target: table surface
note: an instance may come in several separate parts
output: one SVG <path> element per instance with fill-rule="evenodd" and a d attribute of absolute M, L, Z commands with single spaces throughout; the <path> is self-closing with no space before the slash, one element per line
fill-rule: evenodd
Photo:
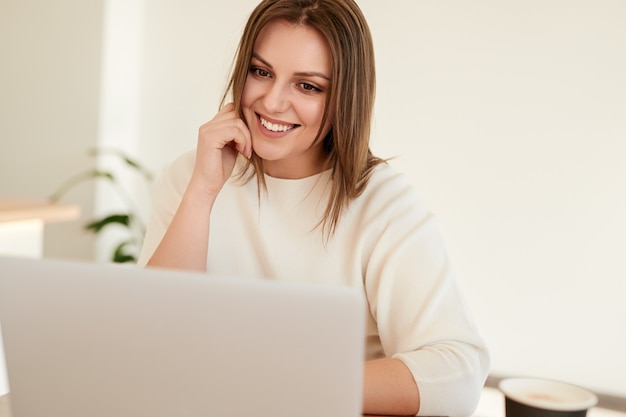
<path fill-rule="evenodd" d="M 3 395 L 5 396 L 0 396 L 0 417 L 12 417 L 11 409 L 10 404 L 10 396 L 8 395 Z M 363 417 L 387 417 L 385 416 L 373 416 L 368 415 Z"/>
<path fill-rule="evenodd" d="M 480 401 L 473 417 L 504 417 L 504 399 L 499 390 L 492 388 L 484 388 Z M 587 414 L 587 417 L 626 417 L 626 413 L 597 407 L 593 407 Z M 0 417 L 12 417 L 10 406 L 10 399 L 8 394 L 4 396 L 0 396 Z M 377 417 L 375 416 L 367 416 L 370 417 Z"/>
<path fill-rule="evenodd" d="M 80 213 L 80 209 L 78 205 L 68 204 L 52 203 L 48 201 L 42 201 L 8 198 L 0 198 L 0 223 L 19 221 L 35 220 L 39 219 L 45 222 L 55 222 L 71 220 L 78 218 Z"/>
<path fill-rule="evenodd" d="M 473 417 L 503 417 L 503 399 L 498 390 L 486 388 L 483 392 L 479 405 Z M 0 417 L 12 417 L 10 406 L 10 399 L 9 395 L 0 396 Z M 626 417 L 623 415 L 621 416 L 589 416 L 592 417 Z M 367 416 L 370 417 L 377 417 L 375 416 Z"/>

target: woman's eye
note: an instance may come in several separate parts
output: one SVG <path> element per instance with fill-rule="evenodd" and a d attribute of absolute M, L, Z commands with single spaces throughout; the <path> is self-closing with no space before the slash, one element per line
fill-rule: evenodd
<path fill-rule="evenodd" d="M 322 90 L 311 84 L 307 83 L 299 83 L 300 87 L 305 91 L 310 92 L 318 92 Z"/>
<path fill-rule="evenodd" d="M 253 73 L 260 77 L 265 78 L 269 77 L 271 74 L 266 70 L 262 68 L 256 67 L 252 67 L 251 70 Z"/>

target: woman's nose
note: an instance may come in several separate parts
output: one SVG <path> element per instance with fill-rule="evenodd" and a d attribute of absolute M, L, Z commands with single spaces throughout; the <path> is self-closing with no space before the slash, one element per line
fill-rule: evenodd
<path fill-rule="evenodd" d="M 287 110 L 289 106 L 289 95 L 288 86 L 275 82 L 268 88 L 265 94 L 263 99 L 264 105 L 269 112 L 274 113 L 279 113 L 283 112 Z"/>

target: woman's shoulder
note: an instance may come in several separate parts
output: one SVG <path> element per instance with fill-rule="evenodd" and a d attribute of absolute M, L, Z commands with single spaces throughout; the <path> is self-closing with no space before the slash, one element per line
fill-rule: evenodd
<path fill-rule="evenodd" d="M 191 175 L 195 164 L 196 149 L 191 149 L 184 152 L 175 158 L 169 165 L 166 170 L 169 175 L 177 176 L 186 174 Z"/>
<path fill-rule="evenodd" d="M 356 202 L 361 204 L 369 209 L 391 211 L 411 209 L 427 210 L 426 205 L 419 195 L 417 189 L 406 174 L 396 169 L 388 163 L 381 163 L 374 168 L 370 176 L 367 184 L 362 194 L 357 198 Z"/>
<path fill-rule="evenodd" d="M 173 192 L 180 195 L 186 187 L 191 176 L 192 175 L 195 163 L 195 148 L 184 152 L 178 156 L 164 168 L 164 169 L 157 184 L 157 190 Z"/>
<path fill-rule="evenodd" d="M 192 175 L 195 167 L 196 157 L 196 148 L 185 151 L 179 155 L 170 163 L 166 167 L 161 178 L 161 182 L 173 189 L 179 190 L 185 190 Z M 227 187 L 223 187 L 226 189 L 233 185 L 242 185 L 251 182 L 246 180 L 247 176 L 243 173 L 248 167 L 243 157 L 238 157 L 232 173 L 231 181 L 226 182 Z"/>
<path fill-rule="evenodd" d="M 417 195 L 417 190 L 410 180 L 406 173 L 399 171 L 387 162 L 376 165 L 373 169 L 363 194 L 376 195 L 386 195 L 388 196 L 397 193 L 403 194 L 405 193 Z"/>

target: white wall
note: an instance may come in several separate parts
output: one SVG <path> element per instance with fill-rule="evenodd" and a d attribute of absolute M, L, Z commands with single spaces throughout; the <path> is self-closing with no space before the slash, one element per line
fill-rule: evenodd
<path fill-rule="evenodd" d="M 626 3 L 619 0 L 532 0 L 527 1 L 465 0 L 363 0 L 359 1 L 371 25 L 377 48 L 379 83 L 373 149 L 383 157 L 397 156 L 392 163 L 407 173 L 437 216 L 471 305 L 492 349 L 495 374 L 528 374 L 563 379 L 609 393 L 626 395 L 626 338 L 625 267 L 622 261 L 626 246 L 626 167 L 621 162 L 626 154 L 626 15 Z M 137 104 L 136 119 L 128 122 L 137 134 L 129 147 L 155 171 L 160 171 L 176 155 L 194 146 L 198 126 L 213 116 L 222 93 L 235 44 L 246 17 L 256 0 L 225 2 L 198 0 L 138 0 L 140 33 L 133 29 L 128 36 L 142 44 L 132 99 Z M 21 145 L 12 145 L 10 152 L 22 158 L 29 153 Z M 69 145 L 68 157 L 78 158 L 83 150 Z M 50 101 L 55 95 L 43 90 L 43 98 Z M 73 126 L 66 119 L 58 123 L 59 127 Z M 55 134 L 55 141 L 65 141 L 65 135 Z M 0 98 L 4 109 L 14 106 Z"/>
<path fill-rule="evenodd" d="M 100 149 L 119 151 L 136 160 L 144 160 L 138 157 L 141 72 L 143 57 L 143 34 L 144 11 L 143 0 L 105 0 L 102 18 L 103 23 L 102 46 L 102 75 L 100 81 L 98 145 Z M 120 188 L 102 180 L 96 184 L 96 206 L 95 215 L 99 218 L 116 213 L 126 213 L 129 209 L 137 212 L 143 218 L 148 216 L 150 188 L 146 187 L 140 176 L 119 158 L 106 152 L 98 158 L 98 168 L 115 175 Z M 110 261 L 117 245 L 130 237 L 127 228 L 112 226 L 99 233 L 96 243 L 96 261 Z"/>
<path fill-rule="evenodd" d="M 503 374 L 527 374 L 564 379 L 606 392 L 626 395 L 626 314 L 625 267 L 622 260 L 626 245 L 626 166 L 622 163 L 626 150 L 626 2 L 605 0 L 464 1 L 360 0 L 376 41 L 379 77 L 374 150 L 385 157 L 396 156 L 393 164 L 405 171 L 439 217 L 441 227 L 478 321 L 493 351 L 493 372 Z M 197 127 L 212 117 L 224 84 L 226 71 L 245 15 L 257 1 L 249 0 L 219 7 L 211 2 L 162 0 L 146 2 L 144 65 L 142 75 L 140 152 L 157 171 L 173 156 L 194 145 Z"/>
<path fill-rule="evenodd" d="M 494 372 L 539 375 L 561 378 L 610 392 L 626 395 L 626 267 L 623 262 L 626 245 L 626 81 L 626 2 L 617 1 L 403 1 L 401 7 L 382 7 L 374 0 L 361 2 L 370 19 L 377 45 L 380 81 L 377 111 L 377 132 L 373 147 L 386 156 L 399 155 L 394 164 L 406 171 L 436 213 L 476 315 L 492 348 Z"/>
<path fill-rule="evenodd" d="M 227 79 L 233 55 L 248 14 L 256 4 L 257 0 L 241 0 L 229 3 L 213 1 L 191 0 L 180 2 L 169 0 L 152 0 L 144 2 L 145 12 L 141 79 L 139 147 L 148 164 L 158 171 L 177 154 L 194 147 L 199 126 L 212 118 L 217 110 Z"/>

